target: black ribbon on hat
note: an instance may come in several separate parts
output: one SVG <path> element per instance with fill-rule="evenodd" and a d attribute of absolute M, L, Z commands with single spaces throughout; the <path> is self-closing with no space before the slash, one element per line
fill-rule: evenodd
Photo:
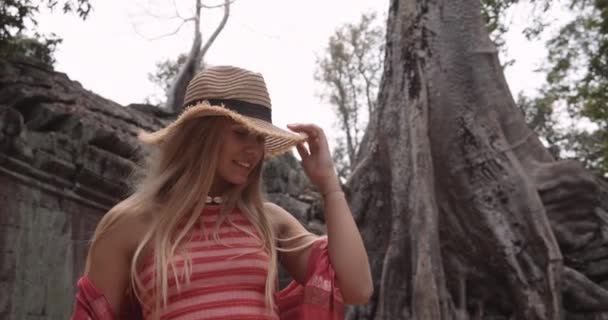
<path fill-rule="evenodd" d="M 261 105 L 233 99 L 201 99 L 187 104 L 190 105 L 194 104 L 207 100 L 212 106 L 224 106 L 224 108 L 234 111 L 242 115 L 266 121 L 272 123 L 271 109 Z"/>

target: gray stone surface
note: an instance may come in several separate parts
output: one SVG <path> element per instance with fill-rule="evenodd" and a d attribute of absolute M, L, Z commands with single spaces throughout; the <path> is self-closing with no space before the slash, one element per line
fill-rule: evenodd
<path fill-rule="evenodd" d="M 136 135 L 140 129 L 155 130 L 170 120 L 137 108 L 125 108 L 84 89 L 65 75 L 25 61 L 12 61 L 0 60 L 0 289 L 0 319 L 67 319 L 73 304 L 75 282 L 82 272 L 88 240 L 97 221 L 114 203 L 128 192 L 127 178 L 136 166 L 140 151 L 136 141 Z"/>
<path fill-rule="evenodd" d="M 91 228 L 101 213 L 98 209 L 89 207 L 78 202 L 64 197 L 59 189 L 38 188 L 27 178 L 6 176 L 3 171 L 0 175 L 0 205 L 2 212 L 0 219 L 1 251 L 0 286 L 3 290 L 3 297 L 0 303 L 0 319 L 65 319 L 66 311 L 73 303 L 75 277 L 75 270 L 82 270 L 83 253 L 86 246 L 86 232 L 78 232 Z"/>

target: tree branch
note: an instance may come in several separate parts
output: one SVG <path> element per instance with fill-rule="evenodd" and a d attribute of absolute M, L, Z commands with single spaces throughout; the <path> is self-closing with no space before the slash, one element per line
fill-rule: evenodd
<path fill-rule="evenodd" d="M 224 5 L 224 15 L 222 20 L 209 39 L 203 44 L 202 37 L 202 33 L 200 29 L 201 17 L 201 11 L 204 6 L 200 0 L 196 0 L 196 14 L 194 18 L 195 23 L 194 28 L 194 40 L 189 54 L 186 61 L 181 67 L 179 72 L 167 93 L 167 100 L 165 107 L 175 113 L 181 112 L 184 102 L 184 97 L 187 85 L 189 82 L 199 70 L 201 65 L 204 63 L 203 58 L 215 40 L 226 24 L 230 13 L 230 4 L 235 0 L 225 0 Z"/>
<path fill-rule="evenodd" d="M 195 22 L 195 29 L 199 30 L 200 24 L 200 0 L 197 0 L 197 4 L 198 3 L 195 16 L 187 18 L 185 18 L 180 14 L 175 0 L 172 0 L 173 6 L 176 13 L 172 16 L 164 16 L 156 14 L 151 11 L 147 8 L 144 8 L 146 14 L 154 18 L 161 19 L 166 19 L 170 20 L 179 19 L 182 21 L 176 29 L 168 33 L 162 34 L 157 36 L 149 37 L 143 34 L 139 31 L 135 25 L 133 25 L 135 32 L 140 36 L 145 39 L 149 41 L 153 41 L 172 36 L 178 33 L 186 23 L 193 21 Z"/>
<path fill-rule="evenodd" d="M 147 40 L 152 41 L 157 40 L 177 34 L 186 23 L 191 21 L 195 21 L 195 18 L 187 18 L 189 19 L 184 19 L 180 25 L 173 31 L 168 33 L 153 37 L 149 38 L 142 35 L 138 33 L 139 35 L 143 37 Z"/>
<path fill-rule="evenodd" d="M 223 4 L 213 5 L 209 5 L 201 4 L 202 8 L 209 9 L 213 9 L 217 8 L 224 7 L 226 6 L 226 2 Z M 236 0 L 232 0 L 230 1 L 226 1 L 230 3 L 227 4 L 229 5 L 233 3 L 237 1 Z"/>
<path fill-rule="evenodd" d="M 211 36 L 207 42 L 204 45 L 199 54 L 198 60 L 199 58 L 200 63 L 204 63 L 203 60 L 205 55 L 219 34 L 225 26 L 229 17 L 230 11 L 230 5 L 236 0 L 224 0 L 224 14 L 222 20 L 216 28 Z"/>
<path fill-rule="evenodd" d="M 194 75 L 200 64 L 199 59 L 200 49 L 202 42 L 202 34 L 200 30 L 201 0 L 196 0 L 194 23 L 194 38 L 190 52 L 185 62 L 181 67 L 175 79 L 167 92 L 167 100 L 165 104 L 165 109 L 172 110 L 175 114 L 180 112 L 184 102 L 183 100 L 187 85 Z"/>

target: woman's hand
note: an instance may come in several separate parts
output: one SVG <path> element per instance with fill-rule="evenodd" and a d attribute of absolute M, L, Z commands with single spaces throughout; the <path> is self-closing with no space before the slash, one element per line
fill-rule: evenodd
<path fill-rule="evenodd" d="M 302 165 L 306 174 L 311 181 L 319 190 L 322 194 L 326 194 L 332 191 L 341 189 L 329 148 L 326 136 L 323 130 L 319 127 L 313 124 L 289 124 L 288 128 L 295 132 L 304 133 L 309 137 L 304 144 L 304 142 L 296 145 L 297 150 L 302 160 Z M 308 148 L 304 145 L 308 144 Z"/>

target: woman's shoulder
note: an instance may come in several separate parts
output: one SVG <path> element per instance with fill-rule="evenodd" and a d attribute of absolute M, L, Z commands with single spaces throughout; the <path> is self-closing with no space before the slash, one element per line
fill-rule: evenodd
<path fill-rule="evenodd" d="M 283 233 L 288 219 L 292 215 L 280 206 L 275 203 L 268 201 L 264 203 L 264 213 L 269 216 L 275 231 L 279 235 Z"/>
<path fill-rule="evenodd" d="M 108 211 L 100 221 L 97 227 L 93 241 L 93 250 L 97 249 L 103 251 L 110 250 L 116 254 L 132 255 L 152 224 L 152 219 L 149 214 L 140 213 L 127 210 L 120 203 Z M 96 246 L 99 248 L 94 248 Z"/>
<path fill-rule="evenodd" d="M 263 203 L 265 211 L 268 213 L 273 215 L 279 213 L 279 211 L 285 211 L 285 209 L 274 203 L 269 201 L 267 201 Z"/>
<path fill-rule="evenodd" d="M 145 216 L 131 211 L 125 211 L 123 206 L 119 204 L 107 212 L 100 221 L 93 237 L 86 264 L 85 273 L 93 284 L 103 293 L 114 312 L 118 313 L 124 307 L 125 295 L 129 288 L 130 270 L 133 255 L 140 241 L 147 230 L 149 223 Z"/>
<path fill-rule="evenodd" d="M 265 202 L 264 205 L 265 211 L 269 216 L 274 226 L 276 234 L 280 238 L 289 238 L 294 236 L 307 235 L 313 236 L 313 234 L 306 230 L 306 229 L 299 220 L 295 218 L 292 214 L 285 209 L 278 205 L 274 203 L 270 202 Z"/>

